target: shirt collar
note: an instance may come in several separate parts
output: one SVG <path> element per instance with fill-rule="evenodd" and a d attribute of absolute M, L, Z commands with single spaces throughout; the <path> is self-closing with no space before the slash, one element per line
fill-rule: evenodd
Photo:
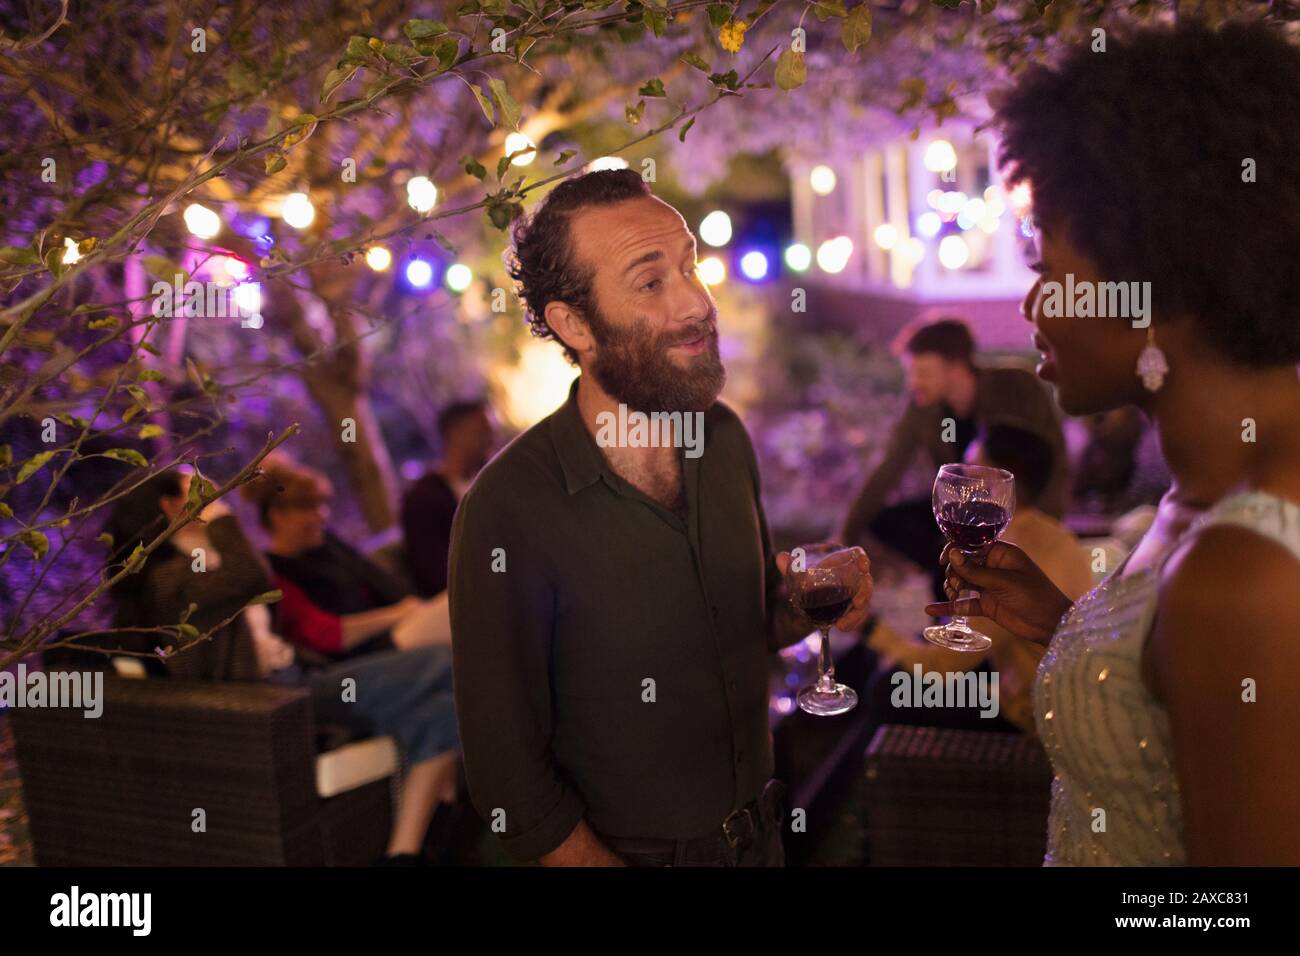
<path fill-rule="evenodd" d="M 572 382 L 567 400 L 551 417 L 550 430 L 553 444 L 565 479 L 566 489 L 569 494 L 574 494 L 599 480 L 607 469 L 604 457 L 582 419 L 577 397 L 581 375 Z"/>

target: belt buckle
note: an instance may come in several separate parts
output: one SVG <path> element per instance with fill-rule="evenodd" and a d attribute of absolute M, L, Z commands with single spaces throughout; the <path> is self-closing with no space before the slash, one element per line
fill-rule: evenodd
<path fill-rule="evenodd" d="M 742 841 L 752 839 L 756 829 L 753 818 L 753 812 L 749 807 L 731 812 L 723 822 L 722 829 L 729 847 L 734 850 L 739 846 Z M 747 822 L 747 832 L 740 834 L 733 832 L 733 827 L 740 818 Z"/>

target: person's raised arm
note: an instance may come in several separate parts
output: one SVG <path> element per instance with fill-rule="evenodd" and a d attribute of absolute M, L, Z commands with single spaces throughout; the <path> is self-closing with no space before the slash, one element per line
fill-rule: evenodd
<path fill-rule="evenodd" d="M 863 486 L 849 510 L 841 531 L 841 540 L 848 545 L 861 544 L 882 507 L 887 496 L 894 489 L 912 461 L 920 444 L 921 410 L 911 404 L 894 427 L 884 456 Z"/>
<path fill-rule="evenodd" d="M 546 545 L 533 533 L 527 504 L 510 475 L 485 471 L 462 501 L 453 524 L 449 585 L 455 700 L 469 791 L 473 804 L 511 856 L 521 860 L 588 858 L 595 835 L 575 834 L 586 811 L 581 799 L 556 766 L 550 743 L 553 731 L 550 668 L 552 633 L 556 616 L 556 597 L 549 578 Z"/>

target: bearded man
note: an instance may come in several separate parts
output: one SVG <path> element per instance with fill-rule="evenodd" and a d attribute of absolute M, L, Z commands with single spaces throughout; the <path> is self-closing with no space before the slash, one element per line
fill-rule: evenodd
<path fill-rule="evenodd" d="M 677 210 L 653 196 L 639 174 L 624 170 L 595 172 L 562 182 L 514 232 L 510 267 L 534 334 L 556 340 L 581 371 L 563 407 L 518 437 L 484 468 L 461 503 L 452 533 L 450 596 L 456 702 L 471 799 L 512 856 L 549 865 L 782 865 L 780 783 L 772 780 L 773 754 L 768 722 L 769 653 L 808 633 L 782 596 L 787 557 L 770 547 L 753 447 L 736 413 L 716 400 L 724 383 L 715 303 L 696 271 L 696 241 Z M 596 440 L 621 405 L 647 416 L 697 415 L 703 427 L 703 449 L 688 455 L 683 443 Z M 858 555 L 863 581 L 838 628 L 852 631 L 867 618 L 871 582 L 865 552 Z"/>

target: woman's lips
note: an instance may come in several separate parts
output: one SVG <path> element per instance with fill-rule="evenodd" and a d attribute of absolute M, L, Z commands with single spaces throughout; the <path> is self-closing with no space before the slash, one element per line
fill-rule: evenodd
<path fill-rule="evenodd" d="M 1042 354 L 1043 358 L 1036 369 L 1037 375 L 1047 381 L 1055 381 L 1056 364 L 1050 348 L 1047 343 L 1036 333 L 1033 338 L 1033 344 Z"/>

